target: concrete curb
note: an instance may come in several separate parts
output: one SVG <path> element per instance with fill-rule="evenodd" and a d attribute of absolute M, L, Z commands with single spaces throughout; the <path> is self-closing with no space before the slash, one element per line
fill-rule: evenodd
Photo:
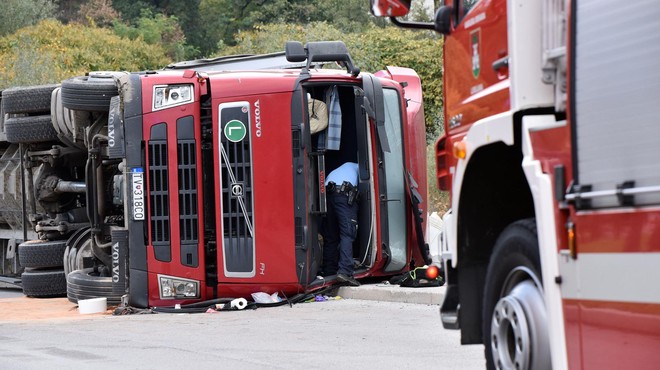
<path fill-rule="evenodd" d="M 396 285 L 376 284 L 370 285 L 362 285 L 358 287 L 348 287 L 344 286 L 340 287 L 337 294 L 343 298 L 376 301 L 398 302 L 403 303 L 425 304 L 440 305 L 444 298 L 446 288 L 444 286 L 440 287 L 424 288 L 407 288 Z"/>

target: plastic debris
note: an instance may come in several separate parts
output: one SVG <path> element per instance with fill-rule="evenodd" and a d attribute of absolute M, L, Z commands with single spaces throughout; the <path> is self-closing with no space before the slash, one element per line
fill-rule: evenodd
<path fill-rule="evenodd" d="M 282 301 L 283 300 L 279 297 L 277 292 L 274 293 L 270 295 L 268 293 L 262 292 L 251 293 L 252 298 L 253 298 L 255 303 L 260 303 L 264 304 L 271 303 L 277 303 Z"/>

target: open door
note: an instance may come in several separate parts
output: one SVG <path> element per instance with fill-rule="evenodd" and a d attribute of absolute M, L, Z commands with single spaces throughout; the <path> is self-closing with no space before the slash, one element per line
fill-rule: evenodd
<path fill-rule="evenodd" d="M 408 262 L 408 250 L 410 210 L 416 211 L 421 200 L 422 196 L 414 197 L 406 177 L 409 172 L 406 168 L 406 154 L 404 148 L 404 115 L 400 90 L 388 87 L 384 88 L 376 77 L 365 79 L 365 87 L 366 101 L 371 105 L 367 110 L 376 125 L 376 135 L 378 139 L 378 147 L 376 151 L 378 162 L 383 164 L 377 169 L 378 175 L 378 193 L 380 208 L 380 221 L 383 250 L 389 257 L 384 270 L 388 272 L 395 272 L 404 269 Z M 424 242 L 424 235 L 419 214 L 415 219 L 419 225 L 417 237 L 426 249 L 422 256 L 428 256 L 428 249 Z M 409 203 L 407 199 L 415 199 Z"/>

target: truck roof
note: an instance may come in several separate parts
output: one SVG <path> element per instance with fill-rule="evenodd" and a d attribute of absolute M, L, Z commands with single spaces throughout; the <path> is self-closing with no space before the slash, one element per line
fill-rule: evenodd
<path fill-rule="evenodd" d="M 174 63 L 168 65 L 164 69 L 168 70 L 191 69 L 207 72 L 214 71 L 241 70 L 281 69 L 300 69 L 306 66 L 306 62 L 291 62 L 286 59 L 285 52 L 262 54 L 252 54 L 221 56 L 217 58 L 199 59 Z M 316 63 L 314 67 L 319 67 L 326 63 Z"/>
<path fill-rule="evenodd" d="M 170 64 L 163 70 L 193 70 L 201 72 L 228 71 L 280 70 L 298 70 L 300 74 L 309 74 L 310 70 L 317 70 L 330 63 L 339 65 L 347 70 L 352 75 L 357 77 L 360 72 L 359 68 L 355 67 L 353 62 L 344 43 L 340 41 L 328 41 L 310 42 L 303 46 L 301 42 L 287 41 L 284 52 L 256 55 L 233 55 L 207 59 L 200 59 Z"/>

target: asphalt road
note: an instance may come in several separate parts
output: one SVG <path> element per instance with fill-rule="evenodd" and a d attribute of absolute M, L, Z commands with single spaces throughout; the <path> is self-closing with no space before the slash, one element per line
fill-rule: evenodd
<path fill-rule="evenodd" d="M 207 314 L 168 314 L 117 316 L 106 315 L 72 319 L 38 320 L 17 322 L 9 320 L 0 313 L 0 369 L 196 369 L 200 368 L 231 369 L 402 369 L 423 368 L 468 370 L 484 368 L 483 346 L 460 346 L 459 333 L 442 329 L 437 305 L 343 299 L 333 301 L 308 303 L 281 307 Z"/>

